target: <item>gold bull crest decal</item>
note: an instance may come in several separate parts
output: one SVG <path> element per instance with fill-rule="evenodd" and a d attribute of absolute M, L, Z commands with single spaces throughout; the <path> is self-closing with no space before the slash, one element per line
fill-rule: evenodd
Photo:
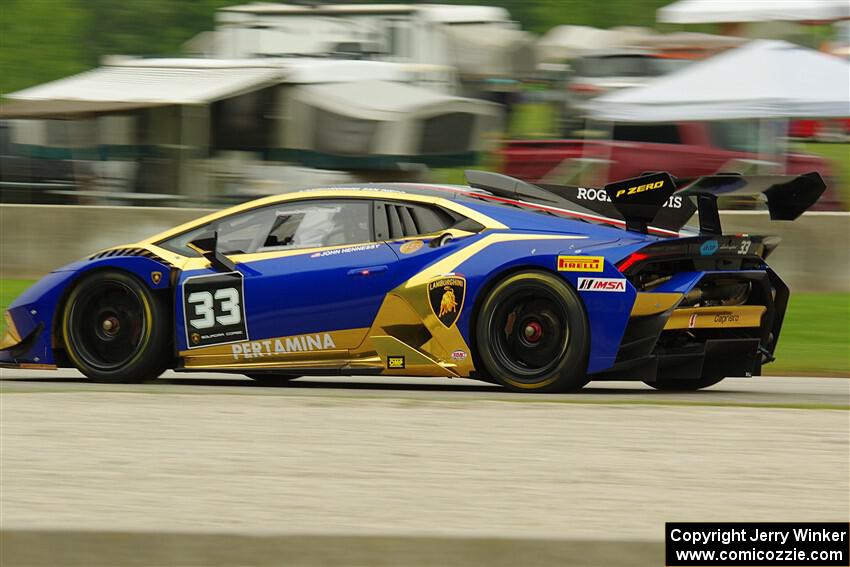
<path fill-rule="evenodd" d="M 466 282 L 462 276 L 446 276 L 429 282 L 427 291 L 430 305 L 434 314 L 444 326 L 449 327 L 454 325 L 461 313 L 465 296 Z"/>

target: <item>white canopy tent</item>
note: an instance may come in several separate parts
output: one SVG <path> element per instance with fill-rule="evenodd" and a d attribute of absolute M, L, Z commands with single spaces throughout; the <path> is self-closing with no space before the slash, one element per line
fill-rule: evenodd
<path fill-rule="evenodd" d="M 688 24 L 703 23 L 750 22 L 777 21 L 830 21 L 850 18 L 850 3 L 846 0 L 783 0 L 779 1 L 757 0 L 681 0 L 657 10 L 657 21 L 664 23 Z"/>
<path fill-rule="evenodd" d="M 790 118 L 812 117 L 817 118 L 850 116 L 850 64 L 844 60 L 785 42 L 761 40 L 723 53 L 660 78 L 644 86 L 620 91 L 598 97 L 590 103 L 590 117 L 597 120 L 616 122 L 652 122 Z"/>
<path fill-rule="evenodd" d="M 12 117 L 17 113 L 27 116 L 85 112 L 114 112 L 126 109 L 173 105 L 204 104 L 279 83 L 284 78 L 284 71 L 280 66 L 252 64 L 240 61 L 187 65 L 165 60 L 155 67 L 142 61 L 132 60 L 124 64 L 109 65 L 12 93 L 6 96 L 12 102 L 9 109 L 4 108 L 2 115 Z"/>

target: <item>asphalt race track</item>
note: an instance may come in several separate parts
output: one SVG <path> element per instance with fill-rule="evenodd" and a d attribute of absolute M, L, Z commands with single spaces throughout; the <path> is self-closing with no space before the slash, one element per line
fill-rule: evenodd
<path fill-rule="evenodd" d="M 31 372 L 0 370 L 0 481 L 1 564 L 54 563 L 59 555 L 65 564 L 273 564 L 287 555 L 295 564 L 526 565 L 566 564 L 577 557 L 582 564 L 660 564 L 664 521 L 847 521 L 850 510 L 850 380 L 839 378 L 775 378 L 729 379 L 705 391 L 681 394 L 657 392 L 637 383 L 595 383 L 579 394 L 523 395 L 467 380 L 374 378 L 313 378 L 268 388 L 236 375 L 169 374 L 155 383 L 136 385 L 93 385 L 74 372 Z"/>

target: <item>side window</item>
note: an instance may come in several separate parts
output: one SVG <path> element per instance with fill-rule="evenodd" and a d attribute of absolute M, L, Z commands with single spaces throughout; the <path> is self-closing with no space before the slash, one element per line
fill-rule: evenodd
<path fill-rule="evenodd" d="M 445 230 L 455 225 L 459 219 L 441 208 L 413 203 L 381 202 L 376 204 L 375 213 L 376 236 L 380 239 L 393 239 L 435 233 Z"/>
<path fill-rule="evenodd" d="M 343 245 L 363 243 L 373 241 L 370 218 L 370 202 L 351 200 L 346 201 L 294 203 L 274 208 L 274 221 L 263 242 L 257 251 L 261 252 L 277 250 Z"/>
<path fill-rule="evenodd" d="M 275 220 L 275 210 L 269 207 L 223 219 L 218 222 L 218 250 L 225 254 L 251 253 L 257 251 L 264 241 Z"/>
<path fill-rule="evenodd" d="M 187 244 L 199 238 L 212 237 L 214 228 L 218 230 L 218 249 L 225 254 L 235 254 L 364 243 L 373 240 L 371 226 L 371 202 L 356 200 L 334 201 L 304 201 L 261 208 L 222 219 L 159 243 L 165 248 L 187 256 L 199 256 Z"/>

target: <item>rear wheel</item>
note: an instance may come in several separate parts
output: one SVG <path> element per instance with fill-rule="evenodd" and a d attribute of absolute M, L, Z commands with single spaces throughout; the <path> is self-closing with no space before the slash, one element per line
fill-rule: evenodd
<path fill-rule="evenodd" d="M 67 353 L 74 365 L 91 380 L 99 382 L 132 383 L 156 378 L 168 367 L 171 360 L 169 345 L 170 319 L 165 305 L 143 284 L 130 274 L 117 271 L 105 271 L 86 276 L 72 288 L 65 305 L 62 321 L 62 332 Z"/>
<path fill-rule="evenodd" d="M 589 336 L 586 316 L 580 298 L 562 279 L 545 272 L 523 272 L 508 277 L 493 288 L 482 304 L 476 324 L 477 365 L 490 377 L 509 388 L 518 391 L 550 392 L 580 389 L 587 383 L 586 369 L 589 346 Z"/>
<path fill-rule="evenodd" d="M 695 380 L 684 380 L 668 379 L 658 380 L 654 382 L 644 382 L 648 385 L 658 390 L 667 391 L 694 391 L 709 387 L 722 381 L 725 377 L 706 377 Z"/>

